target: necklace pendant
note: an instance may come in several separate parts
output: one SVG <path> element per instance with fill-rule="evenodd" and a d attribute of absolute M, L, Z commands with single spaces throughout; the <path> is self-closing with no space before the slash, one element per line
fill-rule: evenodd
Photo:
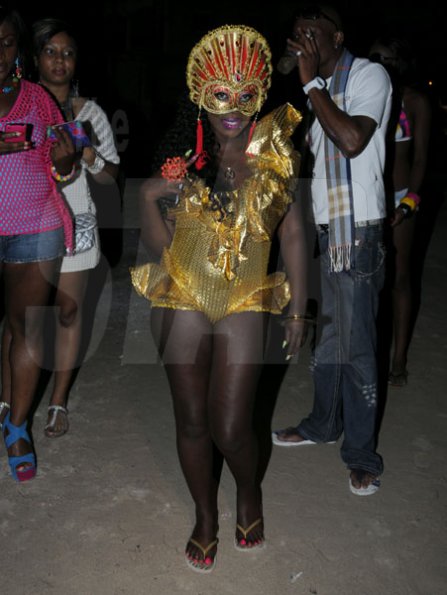
<path fill-rule="evenodd" d="M 235 179 L 236 175 L 235 171 L 230 167 L 226 167 L 224 175 L 227 180 L 232 181 Z"/>

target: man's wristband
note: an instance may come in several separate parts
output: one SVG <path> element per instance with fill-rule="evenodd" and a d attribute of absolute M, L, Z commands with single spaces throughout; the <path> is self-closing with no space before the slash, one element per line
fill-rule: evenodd
<path fill-rule="evenodd" d="M 413 212 L 416 208 L 416 202 L 412 198 L 407 195 L 407 196 L 402 199 L 401 198 L 400 205 L 404 204 L 408 206 Z"/>
<path fill-rule="evenodd" d="M 314 88 L 316 88 L 322 90 L 326 88 L 326 83 L 324 79 L 318 76 L 317 76 L 305 85 L 303 86 L 303 90 L 306 95 L 308 95 L 309 91 Z"/>
<path fill-rule="evenodd" d="M 417 193 L 413 192 L 408 192 L 406 196 L 407 197 L 415 201 L 416 206 L 419 206 L 421 199 L 419 195 Z"/>

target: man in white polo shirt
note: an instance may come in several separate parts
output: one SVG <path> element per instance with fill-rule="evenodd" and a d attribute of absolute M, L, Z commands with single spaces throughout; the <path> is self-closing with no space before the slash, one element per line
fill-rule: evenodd
<path fill-rule="evenodd" d="M 384 251 L 382 241 L 382 223 L 385 216 L 385 194 L 383 178 L 386 132 L 391 106 L 391 82 L 384 68 L 365 59 L 355 58 L 343 46 L 342 24 L 338 13 L 329 5 L 313 5 L 301 11 L 295 22 L 293 40 L 288 40 L 288 50 L 295 53 L 300 81 L 308 98 L 308 104 L 314 118 L 308 133 L 308 142 L 314 160 L 311 186 L 314 219 L 317 231 L 320 256 L 321 300 L 319 307 L 319 334 L 313 365 L 315 393 L 313 411 L 298 426 L 273 432 L 273 443 L 282 446 L 300 446 L 322 442 L 335 442 L 343 432 L 341 455 L 350 471 L 349 484 L 351 492 L 357 495 L 372 495 L 380 486 L 379 477 L 383 470 L 382 458 L 376 452 L 377 373 L 376 348 L 376 320 L 379 293 L 384 281 Z M 296 324 L 303 324 L 303 313 L 296 312 Z"/>

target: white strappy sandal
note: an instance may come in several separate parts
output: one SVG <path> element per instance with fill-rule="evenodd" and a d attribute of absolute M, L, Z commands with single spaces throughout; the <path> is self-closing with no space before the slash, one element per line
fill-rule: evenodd
<path fill-rule="evenodd" d="M 10 411 L 10 404 L 4 401 L 1 401 L 0 404 L 0 417 L 4 410 Z M 0 431 L 4 430 L 3 429 L 3 424 L 4 423 L 0 422 Z"/>
<path fill-rule="evenodd" d="M 59 405 L 50 405 L 47 412 L 52 414 L 47 425 L 45 426 L 44 431 L 45 435 L 50 438 L 54 438 L 59 437 L 63 435 L 67 432 L 69 428 L 68 415 L 68 410 L 66 407 Z M 62 429 L 56 433 L 53 429 L 56 424 L 57 417 L 61 413 L 65 418 L 65 422 Z"/>

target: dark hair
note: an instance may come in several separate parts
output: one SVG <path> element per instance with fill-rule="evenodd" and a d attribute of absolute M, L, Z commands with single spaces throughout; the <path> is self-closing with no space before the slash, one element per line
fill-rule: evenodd
<path fill-rule="evenodd" d="M 326 19 L 333 23 L 337 30 L 338 31 L 344 31 L 343 21 L 339 11 L 330 3 L 308 2 L 304 2 L 299 5 L 295 11 L 296 17 L 310 18 L 311 19 L 316 18 L 320 14 Z"/>
<path fill-rule="evenodd" d="M 10 9 L 2 5 L 0 8 L 0 23 L 7 21 L 13 26 L 17 36 L 18 54 L 22 61 L 26 60 L 28 53 L 28 38 L 26 25 L 18 12 L 14 9 Z"/>
<path fill-rule="evenodd" d="M 65 21 L 54 18 L 45 18 L 37 21 L 32 25 L 33 37 L 33 52 L 35 56 L 39 56 L 45 46 L 51 38 L 60 33 L 66 33 L 73 41 L 77 51 L 77 45 L 76 38 L 70 26 Z"/>
<path fill-rule="evenodd" d="M 180 97 L 177 106 L 176 116 L 172 125 L 166 132 L 154 153 L 152 165 L 154 171 L 158 170 L 168 157 L 183 156 L 188 151 L 194 151 L 196 146 L 196 132 L 197 126 L 198 108 L 189 98 L 188 92 L 185 91 Z M 192 166 L 194 173 L 201 177 L 206 179 L 208 184 L 213 185 L 216 173 L 216 169 L 213 158 L 215 149 L 215 138 L 210 125 L 205 111 L 202 111 L 201 117 L 202 121 L 204 137 L 204 149 L 210 157 L 207 163 L 203 169 L 197 170 Z"/>
<path fill-rule="evenodd" d="M 384 34 L 375 40 L 374 44 L 382 45 L 393 52 L 397 61 L 397 65 L 393 67 L 386 67 L 393 81 L 393 84 L 398 84 L 411 86 L 417 82 L 418 76 L 416 58 L 411 44 L 406 38 L 398 36 Z M 372 61 L 376 61 L 375 56 L 371 56 Z"/>

